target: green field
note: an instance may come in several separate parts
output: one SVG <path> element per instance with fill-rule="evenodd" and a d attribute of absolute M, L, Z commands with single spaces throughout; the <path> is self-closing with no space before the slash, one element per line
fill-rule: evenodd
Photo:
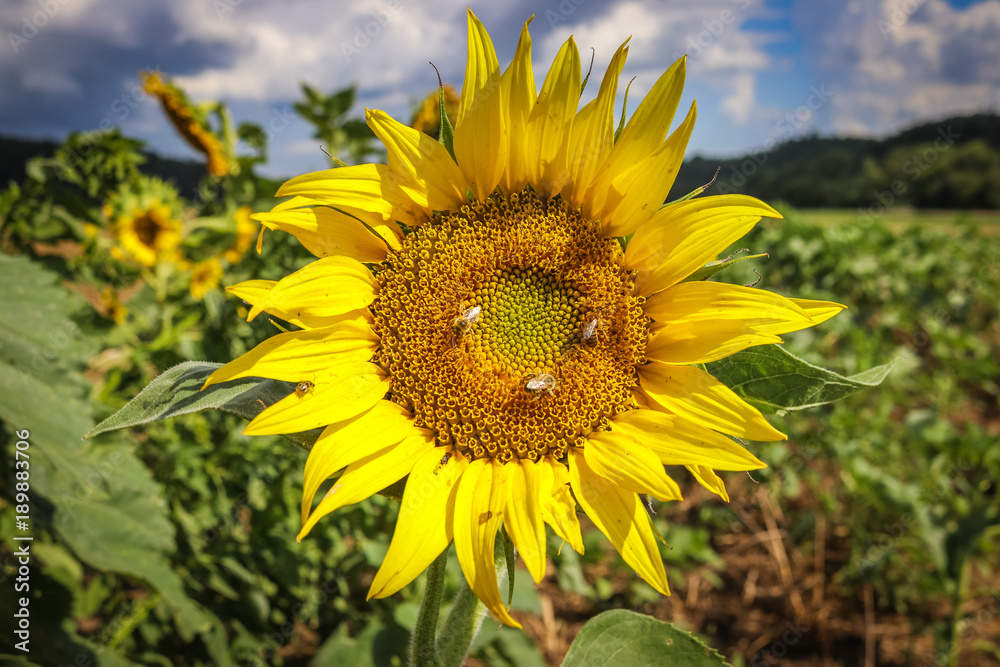
<path fill-rule="evenodd" d="M 978 226 L 984 236 L 995 237 L 1000 236 L 1000 210 L 974 210 L 964 211 L 915 209 L 908 207 L 899 206 L 887 209 L 878 217 L 879 221 L 891 231 L 898 232 L 916 227 L 950 233 L 960 226 L 971 223 Z M 866 212 L 855 209 L 799 209 L 796 214 L 796 219 L 800 222 L 827 226 L 862 225 L 871 224 L 874 217 Z"/>

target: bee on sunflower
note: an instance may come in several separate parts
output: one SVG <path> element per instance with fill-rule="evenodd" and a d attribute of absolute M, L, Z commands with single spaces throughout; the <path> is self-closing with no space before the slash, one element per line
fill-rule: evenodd
<path fill-rule="evenodd" d="M 368 596 L 385 597 L 405 587 L 453 543 L 469 586 L 498 620 L 520 627 L 500 599 L 493 550 L 502 525 L 536 583 L 546 574 L 546 525 L 578 551 L 583 551 L 578 504 L 642 579 L 662 594 L 670 594 L 653 527 L 641 496 L 678 501 L 682 493 L 664 466 L 684 466 L 701 485 L 728 500 L 719 471 L 747 471 L 765 465 L 733 437 L 774 441 L 785 437 L 756 410 L 699 366 L 752 346 L 781 342 L 779 335 L 819 324 L 844 308 L 838 304 L 787 298 L 760 289 L 701 281 L 684 281 L 765 217 L 780 218 L 773 208 L 749 196 L 714 196 L 663 205 L 680 165 L 696 117 L 695 105 L 668 136 L 686 75 L 684 58 L 666 70 L 618 133 L 612 109 L 628 49 L 627 41 L 615 53 L 595 99 L 581 107 L 581 62 L 572 37 L 562 46 L 537 93 L 527 21 L 510 66 L 501 72 L 489 34 L 470 10 L 467 68 L 450 147 L 375 110 L 366 111 L 367 123 L 387 148 L 388 164 L 363 164 L 307 174 L 287 181 L 276 194 L 291 198 L 254 217 L 266 228 L 293 233 L 318 260 L 279 281 L 251 280 L 228 289 L 254 306 L 248 317 L 266 312 L 295 326 L 214 372 L 205 386 L 253 375 L 309 386 L 264 409 L 245 429 L 248 434 L 284 434 L 325 427 L 306 460 L 300 540 L 326 515 L 407 478 L 398 520 L 387 554 Z M 313 500 L 322 483 L 344 470 L 316 507 Z"/>

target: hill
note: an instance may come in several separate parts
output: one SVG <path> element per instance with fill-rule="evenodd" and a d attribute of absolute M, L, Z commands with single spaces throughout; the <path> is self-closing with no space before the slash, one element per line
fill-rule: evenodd
<path fill-rule="evenodd" d="M 769 201 L 783 200 L 799 207 L 867 207 L 888 202 L 926 208 L 1000 208 L 1000 116 L 980 114 L 952 118 L 911 127 L 884 139 L 834 138 L 811 136 L 779 144 L 771 150 L 728 159 L 693 157 L 684 164 L 669 198 L 674 199 L 710 181 L 718 168 L 719 178 L 706 194 L 744 193 Z"/>

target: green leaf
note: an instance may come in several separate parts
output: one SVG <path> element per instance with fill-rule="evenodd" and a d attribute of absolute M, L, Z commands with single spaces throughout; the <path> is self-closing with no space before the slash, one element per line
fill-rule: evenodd
<path fill-rule="evenodd" d="M 454 134 L 454 128 L 447 114 L 443 86 L 440 81 L 440 74 L 439 77 L 439 141 L 448 151 L 450 155 L 454 158 L 454 150 L 453 146 Z"/>
<path fill-rule="evenodd" d="M 692 635 L 677 628 L 671 624 L 627 610 L 611 610 L 594 617 L 583 626 L 562 663 L 562 667 L 634 667 L 672 665 L 688 667 L 716 667 L 727 664 L 719 653 L 704 644 Z"/>
<path fill-rule="evenodd" d="M 847 396 L 859 390 L 879 385 L 891 370 L 895 362 L 874 367 L 850 377 L 844 377 L 834 372 L 811 364 L 793 355 L 778 345 L 765 345 L 744 350 L 724 359 L 706 365 L 707 371 L 729 387 L 748 402 L 765 413 L 804 409 L 829 403 Z"/>
<path fill-rule="evenodd" d="M 97 569 L 125 574 L 146 581 L 159 591 L 175 616 L 180 635 L 188 641 L 208 624 L 208 616 L 186 596 L 181 578 L 171 567 L 166 555 L 175 552 L 174 528 L 167 515 L 165 504 L 149 471 L 128 447 L 115 443 L 96 447 L 80 442 L 80 435 L 93 427 L 89 404 L 84 400 L 91 388 L 80 372 L 97 346 L 69 316 L 83 303 L 58 284 L 59 276 L 24 258 L 0 255 L 0 280 L 7 279 L 7 288 L 0 291 L 0 311 L 6 315 L 0 330 L 0 419 L 7 433 L 28 430 L 32 494 L 47 501 L 38 508 L 52 507 L 55 513 L 41 511 L 33 520 L 43 522 L 49 517 L 62 542 L 82 561 Z"/>
<path fill-rule="evenodd" d="M 294 391 L 294 383 L 262 378 L 245 378 L 201 388 L 208 377 L 223 364 L 189 361 L 169 369 L 153 380 L 127 405 L 92 429 L 85 437 L 89 439 L 106 432 L 140 425 L 209 409 L 218 409 L 251 420 L 264 410 Z M 315 441 L 322 429 L 315 429 L 302 433 L 290 434 L 284 437 L 308 449 Z"/>
<path fill-rule="evenodd" d="M 746 256 L 731 259 L 719 260 L 708 264 L 693 273 L 681 282 L 688 282 L 704 280 L 737 263 L 753 259 L 767 258 L 770 256 L 766 253 Z"/>

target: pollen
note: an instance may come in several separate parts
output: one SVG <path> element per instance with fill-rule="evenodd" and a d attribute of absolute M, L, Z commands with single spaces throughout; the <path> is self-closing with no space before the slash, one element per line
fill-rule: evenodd
<path fill-rule="evenodd" d="M 643 298 L 634 294 L 634 275 L 624 267 L 619 243 L 601 236 L 593 223 L 560 200 L 541 201 L 528 190 L 516 195 L 471 202 L 458 211 L 439 215 L 411 232 L 378 273 L 379 296 L 371 307 L 375 329 L 382 342 L 377 360 L 392 377 L 391 399 L 412 410 L 416 424 L 433 432 L 439 445 L 452 447 L 472 458 L 491 458 L 505 463 L 518 459 L 538 460 L 548 454 L 561 457 L 569 446 L 582 446 L 588 433 L 604 429 L 616 414 L 634 407 L 632 391 L 638 383 L 634 367 L 643 362 L 649 322 L 642 311 Z M 602 335 L 587 339 L 588 328 L 599 315 Z"/>

